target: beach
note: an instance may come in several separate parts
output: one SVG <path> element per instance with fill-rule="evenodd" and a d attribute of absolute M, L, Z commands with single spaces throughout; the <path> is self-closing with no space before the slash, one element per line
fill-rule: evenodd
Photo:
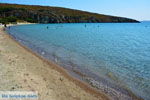
<path fill-rule="evenodd" d="M 107 96 L 103 93 L 92 88 L 88 85 L 72 77 L 68 74 L 66 70 L 65 70 L 59 66 L 40 57 L 25 47 L 24 47 L 14 40 L 3 30 L 3 26 L 0 26 L 0 70 L 1 68 L 0 77 L 0 91 L 36 91 L 38 92 L 39 100 L 109 100 L 109 97 Z"/>

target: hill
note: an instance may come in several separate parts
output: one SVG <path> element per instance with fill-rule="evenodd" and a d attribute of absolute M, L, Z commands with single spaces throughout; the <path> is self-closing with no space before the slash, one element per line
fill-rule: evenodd
<path fill-rule="evenodd" d="M 0 21 L 1 23 L 8 22 L 13 22 L 19 20 L 20 20 L 37 23 L 104 23 L 113 22 L 117 23 L 124 22 L 139 22 L 137 21 L 132 19 L 121 17 L 112 16 L 100 14 L 77 10 L 65 8 L 57 7 L 42 6 L 28 5 L 9 4 L 0 3 Z"/>

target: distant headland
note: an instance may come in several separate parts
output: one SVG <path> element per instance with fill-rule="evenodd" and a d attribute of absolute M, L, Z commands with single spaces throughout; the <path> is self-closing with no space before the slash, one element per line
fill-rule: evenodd
<path fill-rule="evenodd" d="M 112 16 L 100 14 L 77 10 L 65 8 L 57 7 L 42 6 L 28 5 L 9 4 L 4 3 L 0 3 L 0 23 L 4 23 L 15 22 L 19 20 L 20 21 L 25 21 L 33 23 L 139 23 L 139 21 L 132 19 L 121 17 Z"/>

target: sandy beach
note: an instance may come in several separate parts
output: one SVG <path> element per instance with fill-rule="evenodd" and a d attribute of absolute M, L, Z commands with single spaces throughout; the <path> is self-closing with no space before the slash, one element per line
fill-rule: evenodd
<path fill-rule="evenodd" d="M 110 98 L 103 93 L 102 93 L 91 88 L 87 84 L 80 81 L 68 75 L 66 71 L 57 65 L 51 62 L 45 60 L 33 53 L 31 51 L 24 47 L 14 40 L 7 34 L 3 31 L 3 26 L 0 26 L 0 70 L 1 68 L 0 75 L 0 91 L 38 91 L 39 96 L 39 100 L 107 100 Z"/>

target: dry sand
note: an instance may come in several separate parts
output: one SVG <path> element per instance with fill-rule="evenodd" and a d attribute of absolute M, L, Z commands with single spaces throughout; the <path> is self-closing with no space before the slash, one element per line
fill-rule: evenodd
<path fill-rule="evenodd" d="M 68 75 L 66 71 L 57 65 L 56 65 L 51 62 L 44 60 L 33 53 L 29 50 L 19 44 L 3 31 L 3 27 L 1 25 L 0 27 L 0 91 L 38 91 L 39 95 L 39 100 L 108 100 L 108 96 L 95 90 L 91 88 L 86 84 Z"/>

